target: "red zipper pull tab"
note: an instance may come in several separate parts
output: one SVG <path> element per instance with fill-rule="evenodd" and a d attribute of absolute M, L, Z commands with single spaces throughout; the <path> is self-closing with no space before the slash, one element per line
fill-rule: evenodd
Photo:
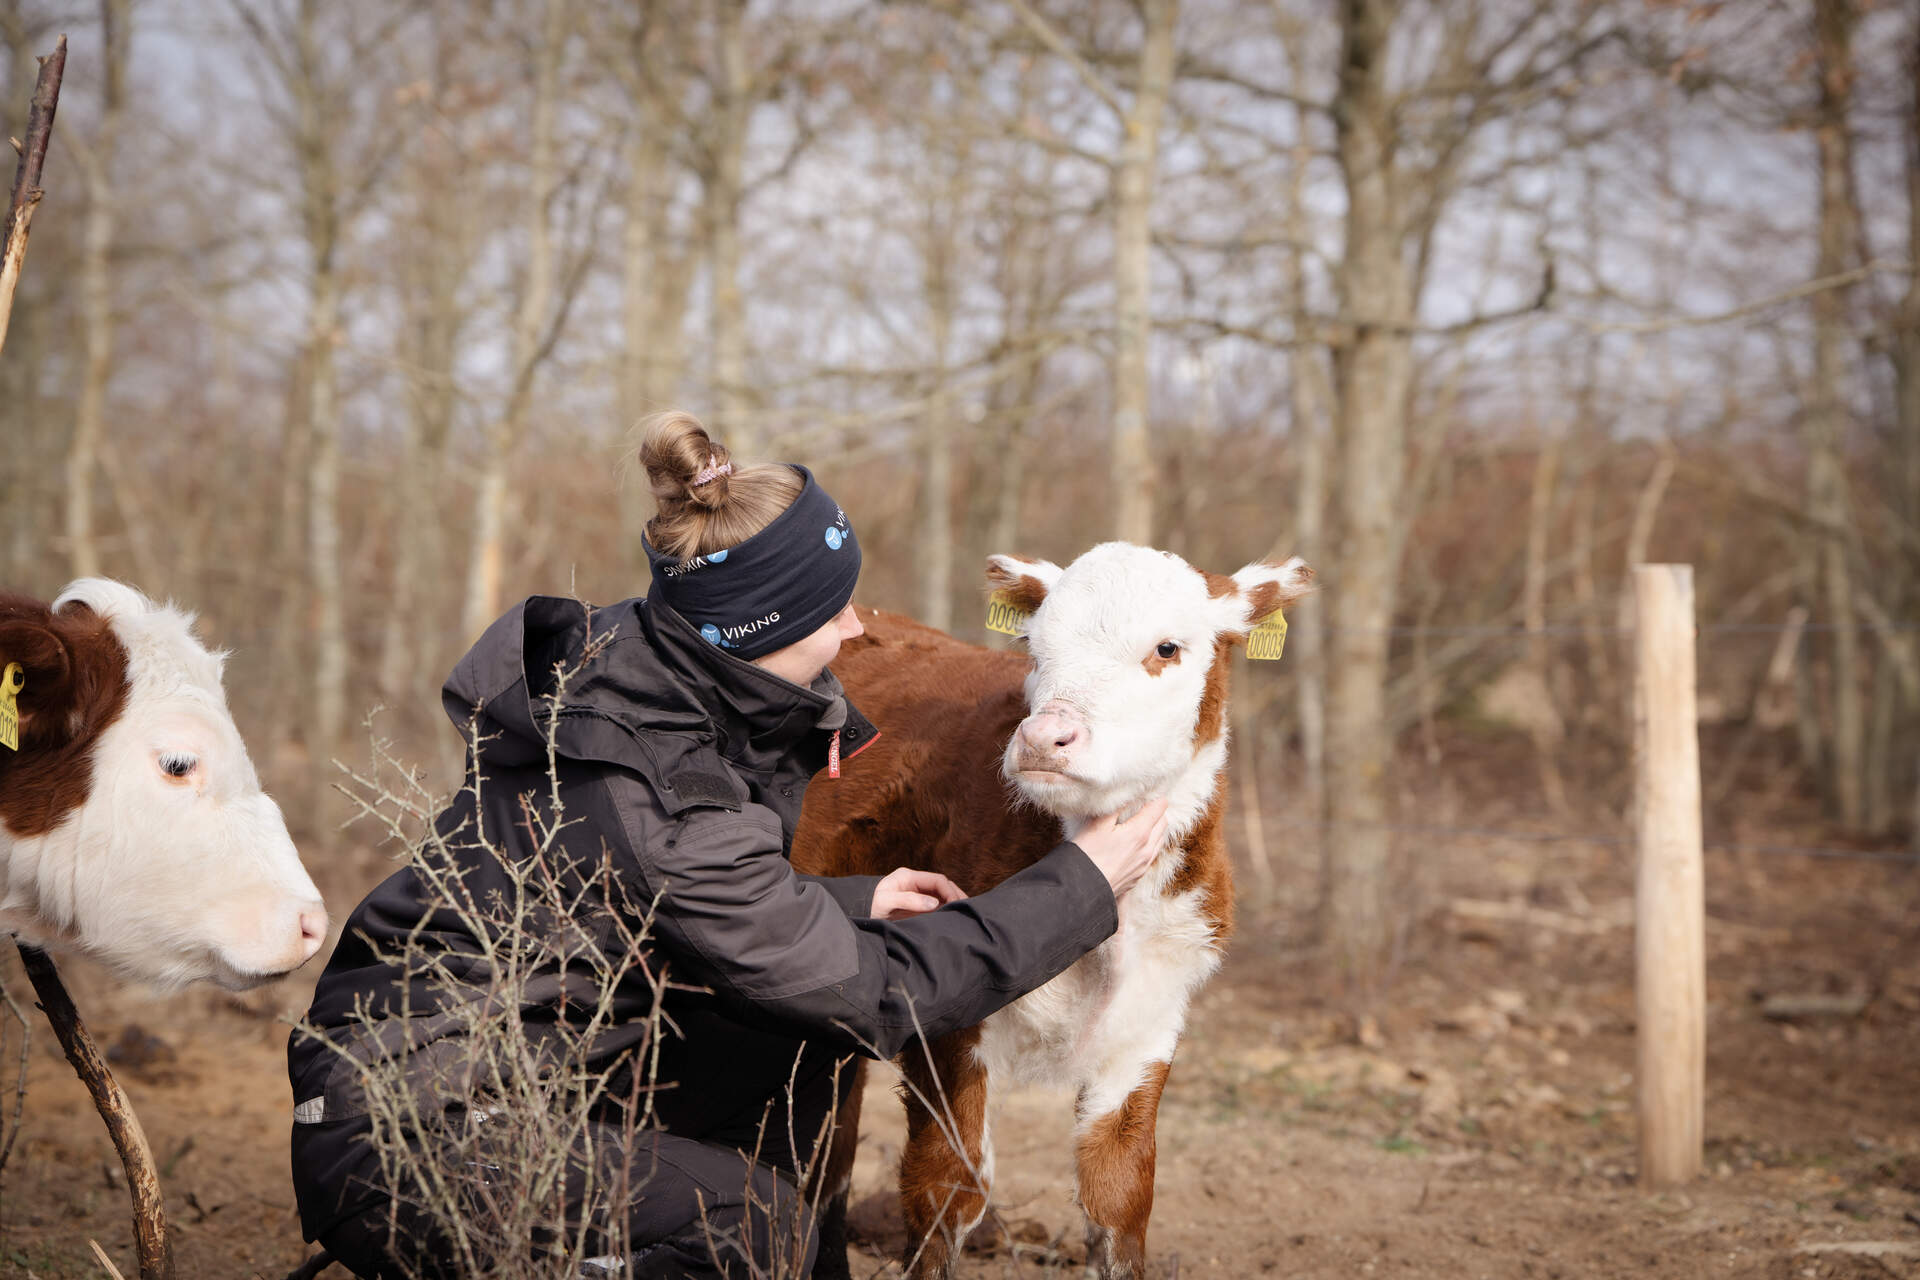
<path fill-rule="evenodd" d="M 841 775 L 840 730 L 835 730 L 830 743 L 828 769 L 830 778 L 838 779 Z"/>

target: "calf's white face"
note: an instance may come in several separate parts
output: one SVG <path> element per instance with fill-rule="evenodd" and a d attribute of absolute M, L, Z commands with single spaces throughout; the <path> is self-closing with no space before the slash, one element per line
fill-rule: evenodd
<path fill-rule="evenodd" d="M 265 795 L 227 708 L 221 684 L 221 660 L 193 638 L 190 618 L 114 581 L 90 579 L 74 583 L 36 620 L 12 597 L 0 609 L 0 661 L 24 662 L 22 749 L 0 782 L 16 794 L 0 801 L 0 868 L 6 880 L 0 922 L 30 938 L 58 937 L 76 944 L 128 975 L 170 988 L 203 978 L 238 991 L 289 972 L 318 952 L 328 927 L 320 896 L 298 857 L 276 803 Z"/>
<path fill-rule="evenodd" d="M 1233 643 L 1243 640 L 1252 626 L 1308 591 L 1313 573 L 1298 557 L 1282 565 L 1250 564 L 1229 578 L 1197 569 L 1173 553 L 1113 541 L 1092 548 L 1066 567 L 1007 556 L 990 557 L 988 580 L 1014 603 L 1032 612 L 1023 629 L 1033 665 L 1026 681 L 1029 714 L 1006 746 L 1002 771 L 1026 799 L 1067 819 L 1127 809 L 1151 795 L 1168 793 L 1206 752 L 1224 750 L 1224 666 Z"/>

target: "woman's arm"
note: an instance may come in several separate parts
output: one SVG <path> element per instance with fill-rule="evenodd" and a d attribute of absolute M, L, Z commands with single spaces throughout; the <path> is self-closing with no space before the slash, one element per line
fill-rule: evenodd
<path fill-rule="evenodd" d="M 780 824 L 771 812 L 751 804 L 743 811 L 694 807 L 672 820 L 659 813 L 643 781 L 615 774 L 607 781 L 645 898 L 659 897 L 653 931 L 682 961 L 677 977 L 710 985 L 768 1022 L 838 1039 L 848 1047 L 890 1057 L 921 1031 L 932 1036 L 971 1025 L 1053 977 L 1112 933 L 1117 921 L 1114 892 L 1104 871 L 1069 842 L 988 892 L 904 920 L 848 919 L 821 885 L 796 875 L 782 855 Z M 1139 819 L 1138 842 L 1150 840 L 1149 823 Z"/>

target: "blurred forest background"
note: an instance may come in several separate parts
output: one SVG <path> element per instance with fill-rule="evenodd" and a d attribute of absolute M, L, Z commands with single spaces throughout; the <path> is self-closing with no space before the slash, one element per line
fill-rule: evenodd
<path fill-rule="evenodd" d="M 69 577 L 105 572 L 200 610 L 207 638 L 234 651 L 227 682 L 240 726 L 325 886 L 345 811 L 327 761 L 365 756 L 363 718 L 443 769 L 458 746 L 438 714 L 437 684 L 485 623 L 524 593 L 573 591 L 601 603 L 644 591 L 645 485 L 620 482 L 631 426 L 654 409 L 690 408 L 745 457 L 805 460 L 849 506 L 869 555 L 860 599 L 984 640 L 980 565 L 990 550 L 1068 558 L 1111 536 L 1165 546 L 1212 570 L 1298 552 L 1319 569 L 1323 592 L 1296 611 L 1286 661 L 1239 674 L 1237 836 L 1257 890 L 1271 881 L 1269 847 L 1313 860 L 1328 936 L 1351 973 L 1378 976 L 1404 935 L 1404 872 L 1427 814 L 1416 770 L 1492 768 L 1549 823 L 1622 832 L 1631 723 L 1626 570 L 1640 560 L 1692 562 L 1698 583 L 1709 836 L 1764 786 L 1796 797 L 1825 841 L 1886 850 L 1918 837 L 1920 714 L 1920 14 L 1896 0 L 1026 0 L 902 3 L 711 0 L 0 0 L 7 120 L 21 133 L 38 55 L 66 31 L 73 50 L 0 383 L 0 581 L 49 596 Z M 1528 746 L 1481 762 L 1472 744 L 1492 724 Z"/>

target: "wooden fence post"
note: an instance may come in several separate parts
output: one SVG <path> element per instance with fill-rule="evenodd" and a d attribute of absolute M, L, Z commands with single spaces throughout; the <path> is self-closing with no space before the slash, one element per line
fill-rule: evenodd
<path fill-rule="evenodd" d="M 1635 715 L 1636 806 L 1639 855 L 1636 885 L 1637 1102 L 1641 1181 L 1649 1187 L 1671 1187 L 1692 1179 L 1701 1169 L 1703 1145 L 1705 972 L 1701 793 L 1696 702 L 1695 627 L 1691 565 L 1636 565 L 1633 569 L 1636 662 Z"/>

